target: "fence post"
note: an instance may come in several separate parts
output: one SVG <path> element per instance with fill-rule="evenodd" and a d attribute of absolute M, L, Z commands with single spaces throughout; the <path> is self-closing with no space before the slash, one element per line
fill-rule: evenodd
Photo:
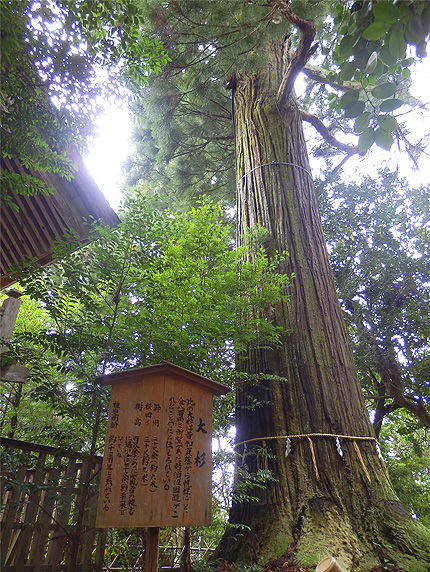
<path fill-rule="evenodd" d="M 158 567 L 159 545 L 159 539 L 160 527 L 147 527 L 146 539 L 145 560 L 145 572 L 157 572 Z"/>

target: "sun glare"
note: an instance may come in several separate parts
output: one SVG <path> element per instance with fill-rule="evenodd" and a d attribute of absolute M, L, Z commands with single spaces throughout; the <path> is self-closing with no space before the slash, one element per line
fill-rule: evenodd
<path fill-rule="evenodd" d="M 116 106 L 107 107 L 103 113 L 96 120 L 96 133 L 89 152 L 84 159 L 87 166 L 99 187 L 113 208 L 117 210 L 121 200 L 121 190 L 122 176 L 121 167 L 127 157 L 131 152 L 130 136 L 132 131 L 126 101 L 123 108 Z"/>

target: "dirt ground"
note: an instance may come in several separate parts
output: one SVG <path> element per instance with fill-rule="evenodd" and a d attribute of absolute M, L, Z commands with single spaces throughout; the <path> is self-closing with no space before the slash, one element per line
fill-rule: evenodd
<path fill-rule="evenodd" d="M 299 566 L 295 559 L 295 545 L 290 545 L 286 553 L 279 558 L 272 558 L 268 563 L 261 567 L 261 572 L 310 572 L 315 571 L 315 567 L 308 568 Z M 368 572 L 402 572 L 401 569 L 396 566 L 390 567 L 377 566 Z M 233 564 L 224 563 L 217 568 L 217 572 L 237 572 L 237 568 Z"/>

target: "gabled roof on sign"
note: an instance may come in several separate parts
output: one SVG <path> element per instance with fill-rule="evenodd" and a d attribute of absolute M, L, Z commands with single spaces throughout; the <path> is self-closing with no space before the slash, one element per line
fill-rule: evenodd
<path fill-rule="evenodd" d="M 104 385 L 109 385 L 120 382 L 140 381 L 147 376 L 158 373 L 169 373 L 178 375 L 186 380 L 199 386 L 207 390 L 216 395 L 221 395 L 231 391 L 228 387 L 213 381 L 196 373 L 166 361 L 160 363 L 139 368 L 135 368 L 98 377 L 96 380 L 100 382 Z"/>
<path fill-rule="evenodd" d="M 79 153 L 68 153 L 77 165 L 77 171 L 71 182 L 53 173 L 41 173 L 24 167 L 17 157 L 1 157 L 1 168 L 19 174 L 29 174 L 42 180 L 54 192 L 50 194 L 40 194 L 32 196 L 13 195 L 13 200 L 19 207 L 18 211 L 3 205 L 1 211 L 0 253 L 1 257 L 0 272 L 0 289 L 16 281 L 16 275 L 9 269 L 19 267 L 28 261 L 37 261 L 42 267 L 53 260 L 52 245 L 55 240 L 61 239 L 72 230 L 78 235 L 81 245 L 88 242 L 90 227 L 84 219 L 100 219 L 109 226 L 115 226 L 121 221 L 106 199 L 89 173 Z"/>

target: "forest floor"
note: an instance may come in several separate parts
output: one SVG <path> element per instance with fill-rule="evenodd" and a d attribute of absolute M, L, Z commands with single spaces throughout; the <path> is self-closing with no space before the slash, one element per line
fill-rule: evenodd
<path fill-rule="evenodd" d="M 261 572 L 311 572 L 315 571 L 316 566 L 309 568 L 300 566 L 295 559 L 295 545 L 290 545 L 286 553 L 279 558 L 274 558 L 261 567 Z M 397 566 L 391 567 L 377 566 L 368 572 L 402 572 Z M 238 569 L 233 564 L 223 563 L 218 568 L 216 572 L 238 572 Z"/>
<path fill-rule="evenodd" d="M 295 545 L 290 545 L 286 553 L 280 557 L 269 560 L 269 562 L 261 567 L 261 572 L 311 572 L 315 570 L 315 567 L 309 568 L 299 566 L 295 559 Z M 237 568 L 232 564 L 225 563 L 218 566 L 217 572 L 237 572 Z"/>

